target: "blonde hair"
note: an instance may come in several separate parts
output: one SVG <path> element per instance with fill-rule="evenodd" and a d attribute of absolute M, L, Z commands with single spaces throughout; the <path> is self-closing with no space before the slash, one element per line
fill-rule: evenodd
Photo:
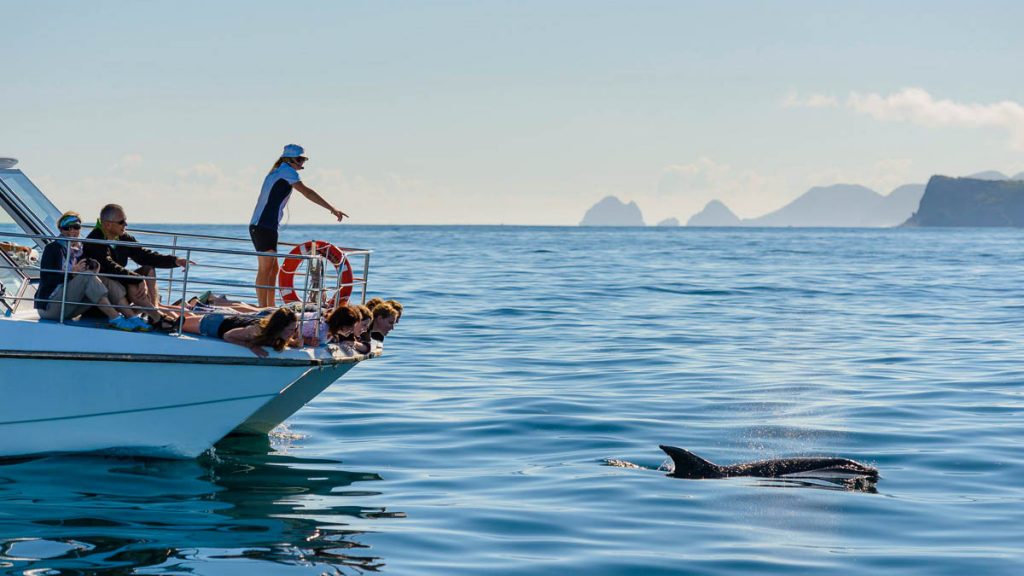
<path fill-rule="evenodd" d="M 396 308 L 387 303 L 383 303 L 383 302 L 372 308 L 372 315 L 374 320 L 381 317 L 394 316 L 397 320 L 398 314 Z"/>

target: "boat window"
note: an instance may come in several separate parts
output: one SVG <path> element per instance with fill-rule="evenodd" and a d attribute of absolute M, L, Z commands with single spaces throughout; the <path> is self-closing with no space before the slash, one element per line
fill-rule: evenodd
<path fill-rule="evenodd" d="M 8 171 L 0 170 L 0 180 L 39 220 L 49 228 L 49 233 L 56 234 L 58 221 L 61 213 L 31 181 L 22 173 L 16 170 Z M 9 215 L 0 215 L 0 223 L 5 223 L 9 221 Z"/>
<path fill-rule="evenodd" d="M 6 211 L 0 207 L 0 232 L 6 231 L 15 232 L 21 232 L 21 229 L 16 225 L 14 221 Z"/>

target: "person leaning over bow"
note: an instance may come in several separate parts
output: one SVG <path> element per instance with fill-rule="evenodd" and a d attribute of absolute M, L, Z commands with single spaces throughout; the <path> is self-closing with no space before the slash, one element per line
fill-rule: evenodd
<path fill-rule="evenodd" d="M 23 246 L 10 242 L 4 241 L 0 241 L 0 250 L 13 254 L 19 253 L 30 254 L 31 252 L 31 248 L 27 246 Z"/>
<path fill-rule="evenodd" d="M 258 268 L 256 282 L 257 286 L 275 286 L 278 272 L 277 248 L 279 227 L 287 203 L 293 189 L 297 190 L 312 202 L 327 209 L 341 222 L 347 214 L 335 208 L 315 191 L 304 184 L 298 174 L 308 159 L 304 155 L 304 150 L 301 146 L 290 144 L 285 146 L 282 154 L 266 177 L 250 223 L 249 231 L 255 250 L 273 254 L 258 257 Z M 256 288 L 259 307 L 275 307 L 275 288 Z"/>
<path fill-rule="evenodd" d="M 35 298 L 34 306 L 41 318 L 47 320 L 69 319 L 82 314 L 95 305 L 108 319 L 110 326 L 125 331 L 137 330 L 150 331 L 149 325 L 134 314 L 124 297 L 124 290 L 110 290 L 95 273 L 98 263 L 94 260 L 81 257 L 82 249 L 80 242 L 70 240 L 80 236 L 81 220 L 78 212 L 64 212 L 58 221 L 61 239 L 51 242 L 44 248 L 40 262 L 40 281 Z M 111 307 L 111 302 L 120 307 L 124 314 Z M 67 277 L 67 288 L 63 285 Z M 64 274 L 66 264 L 68 272 Z"/>
<path fill-rule="evenodd" d="M 100 264 L 100 274 L 120 276 L 114 278 L 102 277 L 105 282 L 115 281 L 125 287 L 128 301 L 145 309 L 145 314 L 156 324 L 162 318 L 158 310 L 159 296 L 156 289 L 154 268 L 164 268 L 185 267 L 189 262 L 184 258 L 160 254 L 154 251 L 138 245 L 113 245 L 100 243 L 86 242 L 83 249 L 83 256 L 97 260 Z M 127 220 L 124 209 L 116 204 L 108 204 L 101 209 L 99 222 L 86 239 L 117 241 L 137 244 L 137 240 L 131 235 L 126 233 Z M 141 266 L 133 271 L 125 268 L 129 258 Z"/>

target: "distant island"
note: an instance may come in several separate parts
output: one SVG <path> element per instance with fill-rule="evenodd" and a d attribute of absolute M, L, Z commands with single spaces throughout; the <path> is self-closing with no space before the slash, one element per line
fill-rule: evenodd
<path fill-rule="evenodd" d="M 722 227 L 741 226 L 743 222 L 724 204 L 717 200 L 712 200 L 699 212 L 691 217 L 687 222 L 686 226 L 705 227 Z"/>
<path fill-rule="evenodd" d="M 1001 179 L 957 178 L 934 175 L 928 183 L 918 208 L 903 225 L 908 226 L 994 227 L 1024 227 L 1024 182 L 1020 178 L 1023 174 L 1019 174 L 1012 180 Z"/>
<path fill-rule="evenodd" d="M 772 227 L 790 226 L 799 227 L 890 227 L 899 225 L 915 210 L 926 186 L 919 184 L 911 184 L 898 187 L 886 197 L 862 185 L 836 184 L 831 186 L 813 187 L 784 207 L 763 216 L 742 221 L 740 225 Z"/>
<path fill-rule="evenodd" d="M 641 211 L 635 202 L 624 203 L 614 196 L 607 196 L 589 209 L 585 214 L 579 226 L 645 226 Z"/>
<path fill-rule="evenodd" d="M 884 227 L 907 226 L 1024 226 L 1024 171 L 1011 177 L 993 169 L 958 178 L 935 176 L 926 184 L 908 184 L 896 187 L 887 196 L 858 184 L 837 184 L 812 188 L 781 208 L 759 217 L 742 219 L 718 199 L 708 202 L 702 210 L 688 218 L 687 227 Z M 607 196 L 588 210 L 580 226 L 645 226 L 641 211 L 635 202 L 626 203 L 613 196 Z M 679 226 L 679 219 L 667 217 L 656 225 L 662 227 Z"/>

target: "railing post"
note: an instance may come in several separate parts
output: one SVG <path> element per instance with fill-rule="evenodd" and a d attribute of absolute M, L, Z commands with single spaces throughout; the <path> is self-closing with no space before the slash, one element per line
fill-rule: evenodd
<path fill-rule="evenodd" d="M 183 325 L 184 321 L 187 287 L 189 273 L 191 260 L 191 249 L 186 250 L 186 261 L 183 274 L 183 281 L 179 312 L 178 327 L 178 336 L 180 337 L 183 333 Z"/>
<path fill-rule="evenodd" d="M 66 249 L 64 263 L 64 276 L 62 288 L 59 324 L 63 324 L 66 304 L 66 297 L 68 285 L 72 247 L 70 240 L 66 241 Z M 50 299 L 52 300 L 52 294 Z"/>
<path fill-rule="evenodd" d="M 313 334 L 318 347 L 320 343 L 319 338 L 320 331 L 320 327 L 322 320 L 322 306 L 323 300 L 322 295 L 318 294 L 317 301 L 316 314 L 314 322 L 314 329 Z M 326 258 L 327 257 L 319 256 L 319 273 L 320 277 L 319 284 L 323 289 L 324 283 L 324 273 Z"/>
<path fill-rule="evenodd" d="M 341 260 L 338 266 L 335 282 L 335 289 L 333 297 L 331 298 L 330 305 L 332 309 L 337 308 L 340 304 L 340 294 L 342 287 L 342 278 L 346 262 L 347 264 L 347 253 L 342 252 Z"/>
<path fill-rule="evenodd" d="M 365 304 L 366 300 L 368 285 L 369 263 L 370 257 L 370 253 L 368 252 L 364 254 L 363 286 L 362 287 L 362 299 L 361 304 Z"/>
<path fill-rule="evenodd" d="M 171 267 L 169 274 L 169 280 L 167 290 L 167 301 L 171 302 L 172 293 L 173 285 L 173 280 L 175 269 Z M 172 256 L 176 256 L 176 249 L 178 240 L 178 236 L 174 235 L 172 242 Z"/>
<path fill-rule="evenodd" d="M 305 283 L 303 293 L 300 299 L 301 306 L 299 316 L 299 329 L 300 339 L 302 339 L 303 335 L 305 307 L 309 294 L 310 274 L 314 259 L 307 259 L 305 269 Z M 312 243 L 312 255 L 317 255 L 317 244 L 314 240 Z"/>

